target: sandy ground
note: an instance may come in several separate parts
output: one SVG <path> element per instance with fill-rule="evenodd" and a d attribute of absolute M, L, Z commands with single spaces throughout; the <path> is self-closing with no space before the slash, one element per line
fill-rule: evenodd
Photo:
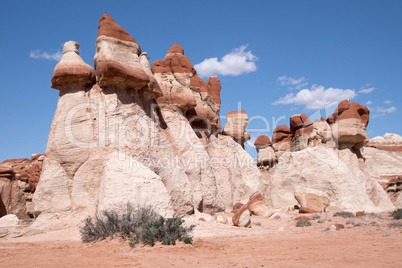
<path fill-rule="evenodd" d="M 80 242 L 78 234 L 69 230 L 32 235 L 24 234 L 22 226 L 19 230 L 9 230 L 9 234 L 0 239 L 0 267 L 190 267 L 402 267 L 402 227 L 391 228 L 387 225 L 393 220 L 386 214 L 347 219 L 333 216 L 330 214 L 320 214 L 320 219 L 311 220 L 312 227 L 296 227 L 294 218 L 299 215 L 292 213 L 276 213 L 282 217 L 277 219 L 252 218 L 252 228 L 239 228 L 218 223 L 199 221 L 195 218 L 186 219 L 186 224 L 196 224 L 193 234 L 195 239 L 192 245 L 179 243 L 175 246 L 164 246 L 158 243 L 155 247 L 143 246 L 129 247 L 128 242 L 116 239 L 87 244 Z M 334 223 L 345 224 L 345 229 L 334 231 L 327 230 Z"/>

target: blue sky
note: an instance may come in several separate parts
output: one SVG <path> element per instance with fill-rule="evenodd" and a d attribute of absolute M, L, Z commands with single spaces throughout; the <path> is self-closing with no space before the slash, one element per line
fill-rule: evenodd
<path fill-rule="evenodd" d="M 387 132 L 402 134 L 400 119 L 402 104 L 401 92 L 402 86 L 402 1 L 354 1 L 112 1 L 3 1 L 0 5 L 0 23 L 2 38 L 0 44 L 0 77 L 2 84 L 0 91 L 1 106 L 0 160 L 27 157 L 34 153 L 41 153 L 45 151 L 50 126 L 57 103 L 58 91 L 50 88 L 50 79 L 64 42 L 72 40 L 80 43 L 80 52 L 84 61 L 92 66 L 99 19 L 105 10 L 137 40 L 143 51 L 147 51 L 152 61 L 163 58 L 174 41 L 179 43 L 200 74 L 217 74 L 221 80 L 222 116 L 232 110 L 245 109 L 251 120 L 248 130 L 254 138 L 260 134 L 272 135 L 274 125 L 289 124 L 289 117 L 298 113 L 304 113 L 314 118 L 329 112 L 334 110 L 328 104 L 346 97 L 368 106 L 371 110 L 370 121 L 367 131 L 370 138 L 381 135 Z M 247 148 L 254 155 L 255 149 Z"/>

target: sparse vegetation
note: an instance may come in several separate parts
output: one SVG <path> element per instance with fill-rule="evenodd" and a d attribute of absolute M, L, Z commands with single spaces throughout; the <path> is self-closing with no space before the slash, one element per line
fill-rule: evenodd
<path fill-rule="evenodd" d="M 391 213 L 392 218 L 396 220 L 402 219 L 402 208 L 399 208 L 397 209 Z"/>
<path fill-rule="evenodd" d="M 353 213 L 345 211 L 340 211 L 342 212 L 337 212 L 332 215 L 335 217 L 351 218 L 355 217 L 355 215 Z"/>
<path fill-rule="evenodd" d="M 369 224 L 373 226 L 378 226 L 377 222 L 374 221 Z"/>
<path fill-rule="evenodd" d="M 355 223 L 353 227 L 358 227 L 365 226 L 368 224 L 362 223 L 357 223 L 356 225 Z"/>
<path fill-rule="evenodd" d="M 321 216 L 317 214 L 314 214 L 312 217 L 313 220 L 317 220 L 321 218 Z"/>
<path fill-rule="evenodd" d="M 153 246 L 155 242 L 159 241 L 166 245 L 175 245 L 177 240 L 187 243 L 192 243 L 192 238 L 188 234 L 195 226 L 187 228 L 180 225 L 185 221 L 180 218 L 168 218 L 166 219 L 155 213 L 151 207 L 141 208 L 137 210 L 133 210 L 131 206 L 127 204 L 127 210 L 125 214 L 120 215 L 114 211 L 103 211 L 102 215 L 93 219 L 89 216 L 85 221 L 85 225 L 80 229 L 82 242 L 91 242 L 108 238 L 119 237 L 125 239 L 129 239 L 129 245 L 133 247 L 136 244 L 141 242 L 145 244 Z"/>
<path fill-rule="evenodd" d="M 402 226 L 402 221 L 393 221 L 391 222 L 387 225 L 391 228 L 401 228 Z"/>
<path fill-rule="evenodd" d="M 132 208 L 128 203 L 126 213 L 120 215 L 114 211 L 103 211 L 101 216 L 97 216 L 94 220 L 89 216 L 85 221 L 85 225 L 80 229 L 82 242 L 91 242 L 104 239 L 108 237 L 112 238 L 115 236 L 123 238 L 127 238 L 138 232 L 144 222 L 148 222 L 156 219 L 160 216 L 155 213 L 151 207 L 141 208 L 135 211 Z"/>
<path fill-rule="evenodd" d="M 298 220 L 296 223 L 296 227 L 304 227 L 311 226 L 311 222 L 308 220 Z"/>
<path fill-rule="evenodd" d="M 355 225 L 355 222 L 351 221 L 348 221 L 344 224 L 348 225 L 352 224 L 350 225 Z"/>
<path fill-rule="evenodd" d="M 369 215 L 368 213 L 369 217 L 373 218 L 377 218 L 382 219 L 382 217 L 381 213 L 369 213 Z"/>
<path fill-rule="evenodd" d="M 192 244 L 192 238 L 187 235 L 196 226 L 185 227 L 181 226 L 184 221 L 180 218 L 171 218 L 165 219 L 161 216 L 159 219 L 154 221 L 143 223 L 141 227 L 141 230 L 129 239 L 129 244 L 132 248 L 136 244 L 141 242 L 147 245 L 155 246 L 155 242 L 161 242 L 165 245 L 175 245 L 177 240 L 182 241 L 187 244 Z"/>

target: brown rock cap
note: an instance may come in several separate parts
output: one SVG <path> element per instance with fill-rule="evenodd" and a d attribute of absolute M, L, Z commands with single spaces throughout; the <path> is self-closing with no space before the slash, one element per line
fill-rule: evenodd
<path fill-rule="evenodd" d="M 139 45 L 132 36 L 128 34 L 126 30 L 125 30 L 119 25 L 109 16 L 107 12 L 104 12 L 103 16 L 101 17 L 99 22 L 98 29 L 99 29 L 97 37 L 104 36 L 112 37 L 123 41 L 136 43 L 139 47 L 138 55 L 142 54 L 141 53 L 141 49 Z"/>

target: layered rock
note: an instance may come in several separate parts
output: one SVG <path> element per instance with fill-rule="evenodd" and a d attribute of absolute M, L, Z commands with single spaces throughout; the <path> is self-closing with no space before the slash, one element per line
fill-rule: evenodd
<path fill-rule="evenodd" d="M 325 212 L 327 207 L 330 205 L 330 201 L 328 197 L 324 195 L 320 195 L 315 192 L 310 190 L 310 193 L 309 191 L 305 189 L 304 191 L 298 191 L 294 193 L 294 196 L 297 201 L 300 205 L 300 207 L 307 208 L 316 212 Z"/>
<path fill-rule="evenodd" d="M 355 211 L 386 211 L 394 208 L 390 200 L 385 192 L 375 179 L 371 175 L 366 164 L 363 159 L 358 157 L 354 152 L 348 149 L 340 150 L 329 148 L 325 146 L 315 146 L 300 151 L 284 153 L 279 160 L 281 168 L 276 168 L 274 173 L 270 180 L 269 186 L 267 192 L 271 199 L 270 203 L 274 208 L 293 207 L 296 201 L 295 196 L 295 192 L 303 192 L 307 188 L 320 192 L 328 198 L 332 206 L 342 209 L 347 209 Z"/>
<path fill-rule="evenodd" d="M 0 163 L 0 217 L 9 214 L 15 214 L 18 218 L 23 219 L 29 216 L 33 217 L 32 196 L 36 189 L 42 169 L 42 162 L 44 158 L 42 154 L 35 154 L 29 159 L 26 158 L 6 160 Z"/>
<path fill-rule="evenodd" d="M 165 104 L 170 104 L 180 109 L 183 113 L 188 110 L 195 107 L 197 104 L 193 92 L 190 87 L 190 79 L 196 73 L 190 61 L 184 54 L 183 48 L 179 46 L 176 42 L 169 50 L 163 60 L 159 60 L 152 62 L 152 71 L 155 77 L 158 81 L 163 94 L 157 100 L 158 104 L 162 105 Z"/>
<path fill-rule="evenodd" d="M 71 84 L 66 79 L 59 85 L 61 89 L 58 105 L 52 124 L 42 173 L 34 199 L 36 211 L 42 213 L 36 223 L 51 222 L 50 218 L 67 216 L 73 220 L 68 224 L 73 224 L 88 216 L 94 216 L 107 209 L 122 212 L 128 202 L 135 207 L 152 205 L 159 214 L 166 217 L 182 216 L 196 212 L 211 213 L 224 210 L 230 211 L 235 202 L 245 202 L 254 191 L 262 191 L 261 175 L 251 158 L 232 138 L 211 132 L 195 130 L 194 117 L 205 116 L 205 120 L 211 121 L 212 129 L 220 129 L 219 116 L 219 80 L 213 77 L 207 82 L 196 84 L 190 80 L 196 76 L 191 63 L 184 55 L 181 46 L 174 44 L 163 61 L 157 61 L 150 69 L 147 53 L 142 53 L 138 44 L 105 13 L 100 21 L 94 61 L 96 81 L 92 86 Z M 222 160 L 223 164 L 213 164 Z"/>
<path fill-rule="evenodd" d="M 290 151 L 297 151 L 302 150 L 308 147 L 310 139 L 310 137 L 313 131 L 313 122 L 304 114 L 298 114 L 291 117 L 290 118 L 290 131 L 292 135 L 292 139 L 290 145 Z"/>
<path fill-rule="evenodd" d="M 258 137 L 254 143 L 255 146 L 258 154 L 257 157 L 257 166 L 270 167 L 271 167 L 275 164 L 276 160 L 276 156 L 274 150 L 272 146 L 272 143 L 268 136 L 264 135 L 262 135 Z"/>
<path fill-rule="evenodd" d="M 244 142 L 248 141 L 250 138 L 250 134 L 245 131 L 247 127 L 248 123 L 248 117 L 244 109 L 240 111 L 232 111 L 228 113 L 226 117 L 227 121 L 225 126 L 223 130 L 223 134 L 231 137 L 244 148 Z"/>
<path fill-rule="evenodd" d="M 280 125 L 275 128 L 273 132 L 272 139 L 272 146 L 274 149 L 276 156 L 277 159 L 285 152 L 289 149 L 291 140 L 292 140 L 292 135 L 289 128 L 285 125 Z"/>
<path fill-rule="evenodd" d="M 368 124 L 369 120 L 369 109 L 365 106 L 355 102 L 353 103 L 349 103 L 349 98 L 339 103 L 337 108 L 331 116 L 329 116 L 327 120 L 331 127 L 332 133 L 334 140 L 337 144 L 339 149 L 348 148 L 361 149 L 369 140 L 367 134 L 365 130 Z"/>
<path fill-rule="evenodd" d="M 215 76 L 210 77 L 207 83 L 198 76 L 191 62 L 184 54 L 184 50 L 179 44 L 174 43 L 167 53 L 164 59 L 152 62 L 152 70 L 163 92 L 163 96 L 159 97 L 157 101 L 159 105 L 171 105 L 177 108 L 185 114 L 190 123 L 197 132 L 204 132 L 210 134 L 220 132 L 221 128 L 219 115 L 220 105 L 220 94 L 221 86 L 218 78 Z"/>
<path fill-rule="evenodd" d="M 138 43 L 120 26 L 105 12 L 99 22 L 99 30 L 96 42 L 96 54 L 94 58 L 94 64 L 98 83 L 100 87 L 119 87 L 136 90 L 142 90 L 150 94 L 154 98 L 162 95 L 161 90 L 151 80 L 150 74 L 146 72 L 140 62 L 141 49 Z"/>
<path fill-rule="evenodd" d="M 382 137 L 376 137 L 370 140 L 368 144 L 363 148 L 362 153 L 370 173 L 380 184 L 387 193 L 394 205 L 398 207 L 402 207 L 402 203 L 400 203 L 401 196 L 400 191 L 401 189 L 399 179 L 402 175 L 402 138 L 396 134 L 387 133 Z"/>
<path fill-rule="evenodd" d="M 384 151 L 393 152 L 402 152 L 402 137 L 397 134 L 391 133 L 387 133 L 382 137 L 383 136 L 378 136 L 371 139 L 370 138 L 369 142 L 364 146 L 374 148 Z"/>
<path fill-rule="evenodd" d="M 68 41 L 70 42 L 66 42 L 63 48 L 63 56 L 59 63 L 56 66 L 53 73 L 51 81 L 52 82 L 51 87 L 57 89 L 61 90 L 65 89 L 65 86 L 68 85 L 67 88 L 72 87 L 82 87 L 84 88 L 92 86 L 95 82 L 95 77 L 93 68 L 84 62 L 79 55 L 79 43 L 72 41 Z"/>

